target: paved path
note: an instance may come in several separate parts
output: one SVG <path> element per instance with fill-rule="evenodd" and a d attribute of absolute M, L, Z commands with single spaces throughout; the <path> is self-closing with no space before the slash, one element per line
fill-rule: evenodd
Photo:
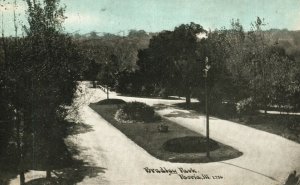
<path fill-rule="evenodd" d="M 300 145 L 296 143 L 272 134 L 235 123 L 214 118 L 211 119 L 211 137 L 216 140 L 240 150 L 244 153 L 241 157 L 227 161 L 202 164 L 194 164 L 172 163 L 160 160 L 153 157 L 123 134 L 90 108 L 88 106 L 88 102 L 95 102 L 100 100 L 106 98 L 106 94 L 99 89 L 89 89 L 82 85 L 81 92 L 82 96 L 80 100 L 80 117 L 84 123 L 92 126 L 93 131 L 68 138 L 80 147 L 84 148 L 79 157 L 90 163 L 99 167 L 107 169 L 105 173 L 100 173 L 97 177 L 83 179 L 85 180 L 79 184 L 90 185 L 109 184 L 114 185 L 167 185 L 182 184 L 187 185 L 191 184 L 224 185 L 281 185 L 291 171 L 295 169 L 300 172 Z M 203 116 L 196 115 L 187 111 L 170 107 L 165 109 L 160 110 L 159 114 L 168 116 L 167 118 L 179 124 L 197 132 L 205 134 L 205 120 Z M 159 169 L 162 167 L 168 169 L 174 169 L 179 172 L 178 168 L 193 169 L 197 171 L 197 175 L 207 174 L 211 178 L 214 176 L 222 176 L 223 179 L 196 180 L 192 179 L 186 180 L 181 179 L 178 174 L 149 173 L 145 172 L 146 167 L 154 169 Z M 141 101 L 151 105 L 158 104 L 165 104 L 170 105 L 174 103 L 183 102 L 183 100 L 169 100 L 123 97 L 117 97 L 129 101 Z M 109 95 L 113 98 L 117 96 L 112 93 Z M 182 174 L 187 176 L 195 174 Z"/>
<path fill-rule="evenodd" d="M 295 169 L 300 172 L 300 145 L 296 143 L 279 136 L 228 121 L 212 118 L 211 123 L 211 137 L 216 140 L 236 148 L 244 153 L 241 157 L 227 161 L 204 164 L 192 164 L 172 163 L 159 160 L 153 157 L 129 139 L 86 105 L 83 105 L 81 114 L 83 121 L 87 124 L 92 125 L 95 130 L 78 136 L 77 141 L 86 147 L 84 156 L 88 156 L 87 159 L 107 169 L 106 173 L 94 179 L 95 182 L 105 179 L 108 184 L 129 184 L 133 185 L 154 184 L 202 184 L 255 185 L 282 184 L 289 172 Z M 205 134 L 205 121 L 203 116 L 194 117 L 180 116 L 185 113 L 190 114 L 188 111 L 172 108 L 159 110 L 160 115 L 168 115 L 168 119 L 197 132 Z M 218 175 L 223 176 L 225 179 L 217 180 L 183 180 L 177 175 L 155 174 L 147 174 L 144 167 L 155 168 L 165 167 L 169 169 L 184 168 L 192 168 L 203 174 L 208 174 L 209 176 Z M 123 97 L 117 97 L 129 101 L 141 101 L 151 105 L 158 104 L 169 104 L 181 102 L 184 100 L 169 100 Z M 89 101 L 94 102 L 107 97 L 101 90 L 91 89 L 87 89 L 87 94 L 91 93 Z M 117 96 L 112 93 L 109 95 L 113 98 Z M 88 184 L 83 181 L 82 184 Z"/>

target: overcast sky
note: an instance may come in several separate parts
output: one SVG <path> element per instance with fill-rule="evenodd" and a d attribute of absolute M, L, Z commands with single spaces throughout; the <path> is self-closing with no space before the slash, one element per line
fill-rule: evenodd
<path fill-rule="evenodd" d="M 240 19 L 240 21 L 246 29 L 250 29 L 250 23 L 254 21 L 257 16 L 265 19 L 268 24 L 267 28 L 276 28 L 281 29 L 286 28 L 290 30 L 300 30 L 300 0 L 61 0 L 61 4 L 66 4 L 66 16 L 68 17 L 64 24 L 66 32 L 72 32 L 87 33 L 91 31 L 116 33 L 132 29 L 142 29 L 148 32 L 155 32 L 163 30 L 171 30 L 176 26 L 183 23 L 195 22 L 201 25 L 206 29 L 212 29 L 224 27 L 229 27 L 231 19 Z M 13 33 L 12 11 L 12 7 L 8 5 L 6 10 L 0 8 L 4 15 L 4 25 L 6 34 Z M 18 19 L 23 20 L 24 15 L 23 13 L 27 6 L 22 5 L 23 0 L 18 0 L 19 5 L 16 12 L 20 14 Z"/>

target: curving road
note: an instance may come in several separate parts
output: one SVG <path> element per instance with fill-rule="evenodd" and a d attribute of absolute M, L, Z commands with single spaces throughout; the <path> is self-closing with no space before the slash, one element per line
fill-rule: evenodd
<path fill-rule="evenodd" d="M 98 114 L 88 107 L 88 102 L 95 102 L 100 100 L 106 98 L 106 94 L 99 89 L 90 89 L 86 87 L 86 83 L 82 83 L 82 97 L 80 101 L 85 100 L 81 107 L 80 116 L 84 123 L 92 126 L 93 131 L 78 135 L 74 138 L 69 138 L 76 141 L 78 145 L 86 149 L 79 155 L 85 160 L 96 165 L 107 169 L 105 173 L 101 173 L 98 177 L 90 178 L 86 178 L 81 184 L 111 184 L 115 185 L 124 184 L 132 185 L 179 184 L 213 184 L 236 185 L 278 185 L 283 183 L 289 173 L 294 170 L 300 171 L 300 145 L 296 143 L 276 135 L 255 129 L 232 122 L 215 118 L 212 118 L 210 123 L 211 133 L 211 137 L 216 140 L 236 148 L 244 153 L 241 157 L 234 159 L 221 162 L 216 162 L 204 164 L 192 164 L 172 163 L 159 160 L 153 157 L 144 150 L 107 122 Z M 168 115 L 168 119 L 197 132 L 205 134 L 205 121 L 203 116 L 176 116 L 176 114 L 192 114 L 188 111 L 168 107 L 159 111 L 160 115 Z M 110 92 L 112 98 L 120 98 L 126 101 L 141 101 L 151 105 L 156 104 L 170 104 L 185 101 L 183 100 L 169 100 L 123 97 Z M 150 169 L 175 169 L 178 174 L 152 173 L 147 173 L 145 169 L 147 167 Z M 194 176 L 194 174 L 201 177 L 208 175 L 210 179 L 183 179 L 178 175 L 190 176 Z M 179 168 L 189 169 L 192 168 L 197 173 L 181 173 Z M 214 176 L 221 176 L 223 179 L 212 179 Z"/>
<path fill-rule="evenodd" d="M 89 107 L 88 104 L 106 98 L 106 94 L 101 89 L 92 89 L 88 88 L 88 83 L 82 83 L 78 90 L 78 98 L 75 104 L 79 107 L 79 115 L 75 118 L 92 127 L 91 131 L 67 138 L 67 143 L 75 143 L 80 150 L 79 158 L 94 166 L 106 169 L 104 173 L 100 173 L 95 177 L 87 177 L 79 184 L 86 185 L 172 185 L 180 184 L 191 185 L 197 184 L 214 185 L 282 185 L 289 173 L 293 170 L 300 172 L 300 146 L 299 144 L 276 135 L 265 132 L 232 122 L 215 118 L 211 118 L 210 125 L 211 136 L 213 139 L 236 148 L 244 153 L 241 157 L 226 161 L 200 164 L 194 164 L 172 163 L 159 160 L 148 154 L 145 150 L 138 146 Z M 205 118 L 193 112 L 177 109 L 168 106 L 158 111 L 158 113 L 181 125 L 204 135 L 205 133 Z M 185 100 L 169 100 L 138 98 L 117 96 L 115 93 L 109 93 L 112 98 L 120 98 L 126 101 L 141 101 L 150 105 L 159 104 L 170 105 L 174 103 L 182 102 Z M 26 174 L 26 180 L 34 179 L 45 175 L 44 172 L 36 172 L 32 171 Z M 11 184 L 18 184 L 18 179 L 14 179 Z M 173 170 L 173 173 L 161 173 L 167 170 Z M 146 173 L 145 167 L 150 172 L 152 169 L 154 173 Z M 180 168 L 186 169 L 185 173 L 180 171 Z"/>

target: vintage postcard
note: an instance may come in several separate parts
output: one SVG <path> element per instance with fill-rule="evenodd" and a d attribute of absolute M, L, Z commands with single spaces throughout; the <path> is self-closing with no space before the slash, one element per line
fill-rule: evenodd
<path fill-rule="evenodd" d="M 104 0 L 0 0 L 0 177 L 0 185 L 195 185 L 300 185 L 300 0 Z"/>

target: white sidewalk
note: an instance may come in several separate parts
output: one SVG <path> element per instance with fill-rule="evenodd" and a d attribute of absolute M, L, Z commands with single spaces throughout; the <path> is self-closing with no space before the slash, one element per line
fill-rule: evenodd
<path fill-rule="evenodd" d="M 106 98 L 106 94 L 99 89 L 90 89 L 83 87 L 82 94 L 86 94 L 81 99 L 83 102 L 80 109 L 80 117 L 84 123 L 92 126 L 93 131 L 68 138 L 80 147 L 85 149 L 80 152 L 80 158 L 99 167 L 107 169 L 105 173 L 99 173 L 98 177 L 84 179 L 80 184 L 87 185 L 98 185 L 102 184 L 121 185 L 174 185 L 178 184 L 189 185 L 199 184 L 212 185 L 281 185 L 291 171 L 296 169 L 300 173 L 300 145 L 296 143 L 275 135 L 235 123 L 214 118 L 211 121 L 211 137 L 216 140 L 240 150 L 244 153 L 241 157 L 234 159 L 221 162 L 194 164 L 172 163 L 156 159 L 128 138 L 99 115 L 88 106 L 88 102 L 95 102 Z M 163 168 L 180 170 L 177 168 L 191 168 L 197 171 L 197 175 L 222 176 L 223 179 L 196 180 L 192 179 L 187 180 L 181 179 L 178 174 L 148 173 L 143 169 L 147 167 L 153 169 L 158 169 Z M 205 122 L 204 118 L 200 116 L 195 118 L 184 118 L 179 116 L 167 118 L 190 129 L 205 134 Z M 183 102 L 183 100 L 169 100 L 123 97 L 116 97 L 129 101 L 142 101 L 151 105 L 156 104 L 169 104 Z M 164 115 L 181 111 L 187 113 L 187 111 L 171 108 L 159 110 L 160 115 Z M 115 94 L 111 93 L 110 98 L 116 98 Z M 182 174 L 188 176 L 194 174 Z"/>
<path fill-rule="evenodd" d="M 265 132 L 235 123 L 214 118 L 211 121 L 211 137 L 216 140 L 240 150 L 244 153 L 241 157 L 227 161 L 202 164 L 192 164 L 172 163 L 159 160 L 153 157 L 140 147 L 130 140 L 123 134 L 104 120 L 104 119 L 87 106 L 84 106 L 81 113 L 85 123 L 93 126 L 94 131 L 77 136 L 77 141 L 87 148 L 84 152 L 89 160 L 99 163 L 99 167 L 103 167 L 107 168 L 107 172 L 99 180 L 105 178 L 107 183 L 112 184 L 123 184 L 134 185 L 147 184 L 151 185 L 156 184 L 199 184 L 250 185 L 256 185 L 281 184 L 292 170 L 300 171 L 300 145 L 276 135 Z M 221 180 L 183 180 L 177 175 L 153 174 L 147 174 L 144 169 L 145 167 L 154 168 L 166 167 L 172 169 L 181 167 L 186 168 L 192 168 L 204 174 L 212 175 L 219 175 L 225 178 Z M 169 117 L 172 121 L 191 129 L 204 134 L 205 130 L 205 124 L 204 117 L 196 118 Z M 169 104 L 181 102 L 183 100 L 169 100 L 123 97 L 116 97 L 129 101 L 142 101 L 151 105 L 156 104 Z M 89 89 L 89 91 L 96 94 L 91 101 L 95 102 L 107 96 L 101 90 Z M 160 114 L 164 115 L 182 110 L 171 108 L 160 110 Z M 115 94 L 111 93 L 110 98 L 116 98 Z M 95 179 L 95 184 L 100 183 Z M 80 184 L 91 184 L 83 182 Z"/>

